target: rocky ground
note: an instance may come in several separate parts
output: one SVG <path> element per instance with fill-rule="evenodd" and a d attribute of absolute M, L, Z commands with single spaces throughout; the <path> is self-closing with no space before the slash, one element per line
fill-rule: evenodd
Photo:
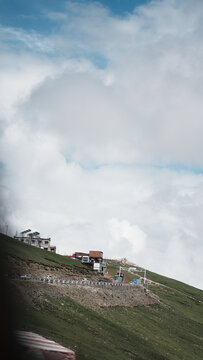
<path fill-rule="evenodd" d="M 86 269 L 66 266 L 54 267 L 45 266 L 34 262 L 28 262 L 12 257 L 8 257 L 7 269 L 8 273 L 15 277 L 15 279 L 9 277 L 8 279 L 13 296 L 16 296 L 24 302 L 30 305 L 36 306 L 47 297 L 47 295 L 63 299 L 64 297 L 68 297 L 76 301 L 85 306 L 92 308 L 115 306 L 125 306 L 129 307 L 138 306 L 147 306 L 156 303 L 160 303 L 159 298 L 150 292 L 145 293 L 143 288 L 135 287 L 118 287 L 92 286 L 77 284 L 67 284 L 47 283 L 38 281 L 26 280 L 21 280 L 20 275 L 26 274 L 35 277 L 43 277 L 50 273 L 53 277 L 63 279 L 82 279 L 84 276 L 90 280 L 97 280 L 102 276 L 88 268 Z M 106 280 L 111 280 L 107 276 Z"/>
<path fill-rule="evenodd" d="M 93 272 L 91 269 L 87 268 L 72 267 L 67 265 L 55 266 L 47 266 L 34 262 L 27 262 L 20 259 L 9 256 L 8 255 L 5 268 L 7 273 L 13 276 L 17 276 L 17 277 L 21 275 L 26 274 L 33 277 L 42 277 L 49 274 L 56 278 L 60 278 L 81 279 L 84 277 L 86 277 L 91 280 L 96 280 L 98 277 L 98 273 Z"/>
<path fill-rule="evenodd" d="M 12 293 L 26 303 L 33 306 L 41 300 L 45 299 L 47 295 L 50 296 L 63 299 L 65 297 L 69 297 L 83 305 L 91 308 L 115 306 L 125 306 L 129 307 L 138 306 L 146 306 L 157 303 L 160 303 L 159 298 L 150 292 L 146 293 L 141 289 L 136 287 L 132 288 L 112 287 L 113 288 L 93 287 L 87 285 L 55 284 L 50 284 L 42 282 L 18 280 L 11 280 L 10 283 Z"/>

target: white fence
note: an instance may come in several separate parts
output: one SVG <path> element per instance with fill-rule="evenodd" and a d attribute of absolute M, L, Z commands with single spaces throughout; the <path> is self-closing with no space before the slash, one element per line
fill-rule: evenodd
<path fill-rule="evenodd" d="M 41 281 L 42 282 L 58 284 L 78 285 L 87 286 L 97 287 L 112 288 L 138 288 L 143 288 L 143 286 L 139 284 L 135 284 L 110 282 L 102 282 L 90 280 L 83 281 L 83 280 L 63 279 L 55 278 L 49 279 L 51 278 L 41 277 L 30 277 L 26 279 L 24 279 L 20 278 L 23 280 Z"/>

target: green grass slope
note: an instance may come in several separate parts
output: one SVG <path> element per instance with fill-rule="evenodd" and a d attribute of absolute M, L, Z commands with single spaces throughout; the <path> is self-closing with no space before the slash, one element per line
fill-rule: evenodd
<path fill-rule="evenodd" d="M 0 234 L 1 258 L 6 258 L 4 257 L 10 256 L 20 259 L 27 262 L 35 262 L 39 264 L 50 266 L 59 267 L 64 266 L 68 266 L 80 268 L 85 268 L 85 266 L 80 262 L 51 252 L 49 252 L 27 244 L 21 243 L 17 240 L 9 237 L 3 234 Z"/>
<path fill-rule="evenodd" d="M 155 282 L 149 288 L 161 298 L 161 304 L 147 307 L 107 307 L 92 310 L 79 304 L 68 297 L 64 298 L 45 296 L 36 300 L 34 305 L 25 305 L 17 296 L 13 304 L 15 315 L 15 328 L 31 330 L 57 341 L 65 346 L 71 347 L 76 353 L 76 360 L 88 359 L 93 360 L 124 360 L 128 359 L 143 360 L 202 360 L 203 346 L 203 325 L 202 310 L 203 292 L 190 286 L 148 271 L 148 277 Z M 24 252 L 26 247 L 19 243 L 8 249 L 11 256 Z M 117 269 L 118 263 L 107 261 L 109 267 L 106 271 L 113 272 Z M 50 254 L 55 263 L 62 261 L 60 255 Z M 40 253 L 42 260 L 38 257 L 38 261 L 46 261 Z M 25 282 L 25 290 L 29 283 Z"/>

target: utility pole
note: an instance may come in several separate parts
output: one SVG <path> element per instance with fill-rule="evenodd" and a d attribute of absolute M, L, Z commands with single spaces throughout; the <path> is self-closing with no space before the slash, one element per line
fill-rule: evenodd
<path fill-rule="evenodd" d="M 126 270 L 126 268 L 120 266 L 119 271 L 119 276 L 120 278 L 121 270 Z"/>
<path fill-rule="evenodd" d="M 144 288 L 146 285 L 146 269 L 144 269 Z"/>
<path fill-rule="evenodd" d="M 146 288 L 147 281 L 146 274 L 146 269 L 139 270 L 135 269 L 137 270 L 134 270 L 134 272 L 143 272 L 144 273 L 143 280 L 143 284 L 145 290 Z"/>

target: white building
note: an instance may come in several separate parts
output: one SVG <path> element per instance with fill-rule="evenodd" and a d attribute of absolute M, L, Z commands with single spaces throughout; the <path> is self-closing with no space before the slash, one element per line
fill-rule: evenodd
<path fill-rule="evenodd" d="M 49 251 L 56 253 L 56 246 L 51 246 L 50 241 L 51 243 L 51 238 L 41 238 L 39 235 L 41 234 L 37 232 L 30 233 L 31 230 L 30 229 L 19 233 L 22 235 L 20 236 L 14 236 L 14 240 L 15 239 L 26 244 L 30 245 Z"/>

